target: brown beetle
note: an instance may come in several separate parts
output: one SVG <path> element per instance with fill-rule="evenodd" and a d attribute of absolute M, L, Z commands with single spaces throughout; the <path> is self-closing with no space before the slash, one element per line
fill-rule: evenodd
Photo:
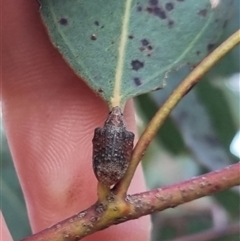
<path fill-rule="evenodd" d="M 96 128 L 94 132 L 93 143 L 93 168 L 95 175 L 99 182 L 109 187 L 117 183 L 124 175 L 127 170 L 131 156 L 132 151 L 133 147 L 134 135 L 133 133 L 126 130 L 123 114 L 120 107 L 113 107 L 113 108 L 104 124 L 103 128 Z"/>

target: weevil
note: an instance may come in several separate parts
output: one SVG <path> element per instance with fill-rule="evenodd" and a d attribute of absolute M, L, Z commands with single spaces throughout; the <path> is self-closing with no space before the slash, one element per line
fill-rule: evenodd
<path fill-rule="evenodd" d="M 104 124 L 103 128 L 96 128 L 94 132 L 93 143 L 93 169 L 96 177 L 98 181 L 105 185 L 109 187 L 116 184 L 120 180 L 122 179 L 128 168 L 131 155 L 133 147 L 134 138 L 134 134 L 131 132 L 126 130 L 126 126 L 121 108 L 117 106 L 113 108 Z"/>

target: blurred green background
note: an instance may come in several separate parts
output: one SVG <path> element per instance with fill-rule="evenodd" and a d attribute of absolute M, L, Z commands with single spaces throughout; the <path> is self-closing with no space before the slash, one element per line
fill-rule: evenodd
<path fill-rule="evenodd" d="M 208 73 L 203 79 L 181 102 L 173 112 L 160 131 L 144 157 L 143 163 L 146 182 L 149 189 L 172 184 L 231 164 L 239 161 L 240 153 L 240 96 L 240 47 L 238 46 Z M 237 187 L 212 196 L 207 197 L 152 215 L 153 226 L 152 231 L 152 241 L 162 241 L 166 240 L 185 241 L 191 240 L 200 241 L 204 240 L 235 241 L 240 240 L 240 189 Z M 1 125 L 1 197 L 1 208 L 14 240 L 18 240 L 31 234 L 23 197 L 8 147 L 4 132 L 3 125 Z M 136 106 L 137 112 L 136 117 L 140 134 L 158 108 L 189 71 L 190 67 L 184 67 L 177 72 L 170 74 L 166 87 L 161 90 L 145 95 L 136 98 Z M 224 39 L 240 27 L 240 3 L 236 0 L 232 12 L 232 17 L 228 22 L 222 39 Z"/>

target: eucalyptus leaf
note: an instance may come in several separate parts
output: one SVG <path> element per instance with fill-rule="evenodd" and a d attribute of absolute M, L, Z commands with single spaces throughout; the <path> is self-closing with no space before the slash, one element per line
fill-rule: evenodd
<path fill-rule="evenodd" d="M 228 53 L 225 57 L 220 60 L 220 62 L 211 69 L 208 75 L 212 78 L 228 76 L 240 71 L 239 59 L 240 55 L 240 45 L 237 45 L 233 50 Z M 225 22 L 225 28 L 221 37 L 219 40 L 221 42 L 240 28 L 240 4 L 239 0 L 233 0 L 231 10 Z"/>
<path fill-rule="evenodd" d="M 215 88 L 208 82 L 203 80 L 183 98 L 171 113 L 170 116 L 181 135 L 185 143 L 195 160 L 210 171 L 222 168 L 233 163 L 234 161 L 229 151 L 229 147 L 232 139 L 236 131 L 229 108 L 223 95 L 219 90 Z M 158 91 L 151 94 L 152 98 L 160 107 L 171 93 L 181 81 L 189 72 L 189 68 L 183 68 L 175 73 L 171 73 L 170 78 L 171 80 L 164 90 L 164 92 Z"/>
<path fill-rule="evenodd" d="M 88 0 L 41 0 L 41 12 L 43 20 L 47 27 L 51 40 L 77 74 L 82 77 L 93 90 L 97 92 L 110 106 L 124 106 L 125 102 L 130 98 L 162 87 L 169 72 L 185 64 L 196 64 L 212 50 L 223 27 L 231 1 L 217 1 L 203 0 L 199 1 L 169 0 L 123 0 L 119 1 L 107 0 L 92 1 Z"/>
<path fill-rule="evenodd" d="M 168 118 L 164 123 L 162 127 L 159 130 L 156 135 L 156 139 L 158 143 L 159 143 L 171 153 L 175 154 L 176 155 L 180 155 L 187 152 L 187 149 L 184 142 L 181 134 L 179 130 L 176 126 L 172 118 Z M 147 124 L 148 123 L 149 123 L 159 108 L 159 103 L 154 98 L 153 99 L 151 94 L 147 94 L 139 96 L 138 97 L 134 99 L 139 113 L 140 111 L 140 118 L 145 120 Z M 167 98 L 165 97 L 169 95 L 168 90 L 170 85 L 171 87 L 172 83 L 172 79 L 171 81 L 170 79 L 171 83 L 167 85 L 165 89 L 163 91 L 161 90 L 152 93 L 158 93 L 160 97 Z M 143 164 L 145 163 L 144 161 Z"/>

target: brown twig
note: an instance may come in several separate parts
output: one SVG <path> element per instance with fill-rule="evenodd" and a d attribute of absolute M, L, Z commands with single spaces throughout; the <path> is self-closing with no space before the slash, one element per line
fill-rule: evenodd
<path fill-rule="evenodd" d="M 189 74 L 180 84 L 173 92 L 163 105 L 157 112 L 150 122 L 141 136 L 139 140 L 134 149 L 131 160 L 130 165 L 123 179 L 117 184 L 116 189 L 119 194 L 123 196 L 126 195 L 128 189 L 137 167 L 142 157 L 148 146 L 156 134 L 158 130 L 163 124 L 171 112 L 178 103 L 188 92 L 195 84 L 199 82 L 201 77 L 208 71 L 225 55 L 232 49 L 240 42 L 240 30 L 238 30 L 230 37 L 216 49 L 210 54 Z"/>
<path fill-rule="evenodd" d="M 240 184 L 240 162 L 220 170 L 203 175 L 181 183 L 129 196 L 123 199 L 112 192 L 107 196 L 105 201 L 98 202 L 86 210 L 79 213 L 55 225 L 36 234 L 22 240 L 23 241 L 77 241 L 88 235 L 100 230 L 104 229 L 114 224 L 118 224 L 129 220 L 136 219 L 142 216 L 150 214 L 154 212 L 163 210 L 168 208 L 172 208 L 195 199 L 219 192 Z"/>

